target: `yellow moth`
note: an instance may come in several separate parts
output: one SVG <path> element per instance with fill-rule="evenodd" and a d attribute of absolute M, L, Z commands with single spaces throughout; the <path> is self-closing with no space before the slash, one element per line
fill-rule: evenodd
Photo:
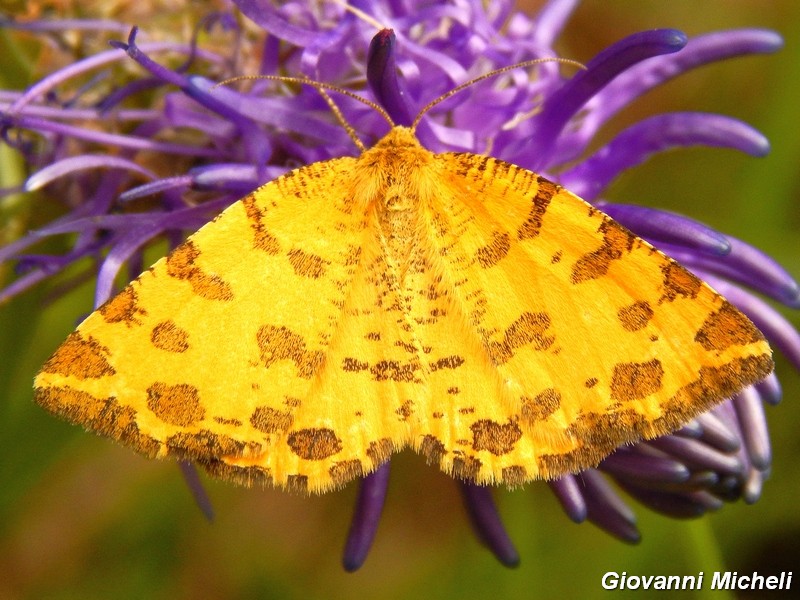
<path fill-rule="evenodd" d="M 324 492 L 370 472 L 403 448 L 411 447 L 450 475 L 475 483 L 517 486 L 532 479 L 551 478 L 595 465 L 620 445 L 666 434 L 772 371 L 771 351 L 762 335 L 742 313 L 684 268 L 575 195 L 536 174 L 494 158 L 465 153 L 432 154 L 417 141 L 412 127 L 395 127 L 361 156 L 336 158 L 290 171 L 235 203 L 89 316 L 46 361 L 35 381 L 35 401 L 56 414 L 123 443 L 144 455 L 194 461 L 217 477 L 247 485 L 262 483 L 300 491 Z"/>

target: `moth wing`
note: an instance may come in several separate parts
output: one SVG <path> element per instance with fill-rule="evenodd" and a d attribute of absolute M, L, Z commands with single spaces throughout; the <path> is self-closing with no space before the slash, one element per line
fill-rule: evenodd
<path fill-rule="evenodd" d="M 760 380 L 772 370 L 771 352 L 761 333 L 742 313 L 684 268 L 573 194 L 533 173 L 498 160 L 469 154 L 436 155 L 436 194 L 430 201 L 428 266 L 416 285 L 414 313 L 428 317 L 428 323 L 418 331 L 421 345 L 432 347 L 441 364 L 430 373 L 431 404 L 418 422 L 414 446 L 444 470 L 476 482 L 516 485 L 534 478 L 550 478 L 595 465 L 619 445 L 666 434 L 746 386 Z"/>
<path fill-rule="evenodd" d="M 384 461 L 393 447 L 391 423 L 381 432 L 385 419 L 375 414 L 379 391 L 365 390 L 360 394 L 371 409 L 357 419 L 352 390 L 327 383 L 340 370 L 333 350 L 365 361 L 358 353 L 377 346 L 367 340 L 349 342 L 342 328 L 354 326 L 343 317 L 348 310 L 364 335 L 392 327 L 378 322 L 380 315 L 354 316 L 371 300 L 369 290 L 352 288 L 369 284 L 355 277 L 363 259 L 362 249 L 369 222 L 365 211 L 354 210 L 350 193 L 355 158 L 342 158 L 307 166 L 283 176 L 235 203 L 92 314 L 63 342 L 35 379 L 35 398 L 42 406 L 68 420 L 115 439 L 150 457 L 170 456 L 199 462 L 215 475 L 247 484 L 259 481 L 296 489 L 322 491 L 345 481 L 367 470 Z M 366 358 L 374 364 L 381 362 L 380 354 Z"/>

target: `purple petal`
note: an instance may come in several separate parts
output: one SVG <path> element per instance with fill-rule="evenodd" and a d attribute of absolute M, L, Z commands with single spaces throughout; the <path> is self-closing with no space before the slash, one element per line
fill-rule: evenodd
<path fill-rule="evenodd" d="M 780 382 L 775 372 L 773 372 L 755 386 L 763 401 L 772 405 L 776 405 L 780 403 L 782 398 L 782 390 Z"/>
<path fill-rule="evenodd" d="M 366 559 L 376 534 L 383 508 L 388 487 L 390 468 L 390 462 L 386 461 L 373 472 L 362 479 L 351 524 L 342 559 L 344 569 L 350 573 L 360 568 Z"/>
<path fill-rule="evenodd" d="M 750 462 L 755 468 L 761 471 L 767 470 L 771 463 L 771 451 L 768 428 L 762 402 L 758 392 L 751 387 L 747 387 L 733 398 L 733 403 L 739 422 Z"/>
<path fill-rule="evenodd" d="M 9 28 L 21 30 L 37 32 L 56 31 L 62 32 L 73 31 L 111 31 L 124 33 L 130 30 L 130 26 L 123 24 L 118 21 L 114 21 L 98 19 L 61 19 L 47 20 L 17 21 L 0 16 L 0 28 Z"/>
<path fill-rule="evenodd" d="M 156 174 L 132 161 L 119 157 L 108 155 L 81 155 L 63 159 L 49 165 L 30 176 L 25 183 L 25 191 L 31 191 L 38 190 L 61 177 L 73 174 L 77 171 L 102 168 L 129 170 L 140 174 L 150 179 L 156 179 Z"/>
<path fill-rule="evenodd" d="M 697 422 L 702 426 L 703 432 L 701 438 L 703 442 L 718 449 L 723 452 L 730 453 L 737 452 L 741 446 L 739 437 L 737 432 L 728 427 L 726 423 L 714 415 L 714 412 L 707 412 L 696 417 Z"/>
<path fill-rule="evenodd" d="M 212 503 L 193 463 L 185 461 L 179 461 L 178 464 L 188 488 L 192 494 L 195 502 L 209 522 L 214 521 L 214 511 Z"/>
<path fill-rule="evenodd" d="M 684 216 L 664 210 L 634 205 L 601 202 L 596 203 L 597 207 L 639 236 L 649 240 L 679 245 L 698 252 L 716 255 L 724 255 L 730 252 L 731 246 L 726 237 L 720 233 L 699 222 Z"/>
<path fill-rule="evenodd" d="M 737 56 L 760 53 L 771 53 L 779 49 L 783 44 L 781 37 L 773 31 L 754 29 L 741 29 L 712 33 L 692 38 L 680 52 L 666 55 L 652 61 L 643 62 L 628 69 L 618 77 L 596 96 L 594 103 L 596 109 L 591 116 L 591 131 L 596 131 L 602 124 L 637 97 L 671 79 L 699 66 Z"/>
<path fill-rule="evenodd" d="M 679 483 L 688 480 L 690 473 L 689 469 L 678 461 L 665 457 L 651 456 L 625 448 L 621 448 L 603 460 L 599 468 L 616 477 L 633 480 L 657 481 L 667 483 Z"/>
<path fill-rule="evenodd" d="M 588 514 L 588 510 L 581 486 L 577 480 L 576 476 L 569 474 L 555 480 L 548 481 L 547 483 L 555 495 L 564 510 L 573 522 L 580 523 L 584 521 Z"/>
<path fill-rule="evenodd" d="M 192 178 L 188 175 L 168 178 L 164 178 L 141 185 L 133 187 L 120 194 L 119 201 L 123 203 L 129 202 L 135 199 L 157 194 L 169 189 L 182 188 L 187 188 L 192 182 Z"/>
<path fill-rule="evenodd" d="M 668 253 L 686 266 L 725 277 L 748 286 L 777 300 L 792 308 L 800 308 L 800 286 L 785 269 L 767 254 L 731 236 L 726 236 L 731 244 L 731 252 L 724 257 L 716 259 L 687 252 L 669 249 Z"/>
<path fill-rule="evenodd" d="M 395 55 L 395 46 L 396 38 L 392 30 L 384 29 L 374 36 L 370 44 L 367 62 L 367 78 L 370 88 L 379 104 L 386 110 L 396 125 L 410 126 L 413 120 L 408 101 L 408 91 L 403 89 L 402 83 L 398 77 Z"/>
<path fill-rule="evenodd" d="M 243 14 L 267 32 L 295 46 L 304 47 L 315 44 L 324 32 L 312 29 L 305 29 L 294 25 L 287 21 L 276 7 L 272 3 L 265 0 L 234 0 L 234 3 Z"/>
<path fill-rule="evenodd" d="M 519 555 L 503 525 L 492 497 L 491 487 L 481 486 L 462 481 L 460 486 L 470 520 L 480 540 L 485 543 L 495 556 L 505 567 L 516 567 L 519 563 Z"/>
<path fill-rule="evenodd" d="M 737 475 L 743 473 L 743 466 L 740 460 L 735 456 L 725 454 L 699 441 L 675 436 L 665 436 L 646 443 L 680 460 L 689 466 L 695 469 L 715 471 Z"/>
<path fill-rule="evenodd" d="M 723 506 L 723 502 L 711 494 L 702 490 L 692 492 L 674 493 L 642 488 L 632 485 L 621 484 L 625 491 L 652 510 L 673 518 L 695 518 L 701 516 L 710 510 L 717 510 Z"/>
<path fill-rule="evenodd" d="M 588 513 L 588 519 L 596 525 L 618 538 L 629 543 L 638 543 L 641 537 L 636 526 L 636 519 L 634 513 L 612 488 L 599 472 L 593 469 L 588 469 L 581 472 L 578 476 L 583 484 Z"/>
<path fill-rule="evenodd" d="M 552 48 L 554 42 L 560 34 L 572 14 L 578 5 L 578 0 L 550 0 L 537 14 L 534 32 L 534 40 L 537 45 L 546 48 Z"/>
<path fill-rule="evenodd" d="M 136 228 L 127 231 L 116 239 L 104 259 L 98 272 L 95 293 L 95 308 L 99 307 L 112 297 L 115 292 L 115 281 L 122 266 L 149 241 L 162 233 L 162 228 Z"/>
<path fill-rule="evenodd" d="M 678 147 L 701 145 L 736 149 L 754 156 L 763 156 L 769 152 L 769 142 L 761 133 L 745 123 L 729 117 L 709 113 L 681 112 L 658 115 L 648 118 L 626 129 L 593 155 L 565 173 L 559 179 L 566 187 L 587 201 L 593 200 L 621 173 L 644 162 L 654 154 Z"/>
<path fill-rule="evenodd" d="M 687 38 L 682 32 L 671 29 L 659 29 L 634 34 L 625 38 L 602 51 L 587 64 L 585 70 L 578 73 L 545 101 L 538 115 L 532 119 L 534 127 L 534 135 L 527 141 L 527 147 L 532 156 L 542 156 L 538 164 L 532 166 L 534 170 L 540 170 L 561 132 L 567 123 L 583 106 L 589 100 L 618 75 L 638 62 L 655 56 L 676 52 L 686 44 Z"/>
<path fill-rule="evenodd" d="M 75 62 L 51 74 L 39 81 L 22 94 L 9 109 L 9 114 L 15 115 L 22 111 L 25 106 L 40 98 L 46 97 L 47 93 L 53 90 L 60 85 L 87 72 L 110 63 L 117 62 L 125 57 L 116 50 L 109 50 Z M 191 53 L 191 46 L 167 42 L 155 42 L 141 45 L 139 49 L 143 52 L 155 53 L 164 52 L 171 52 L 187 54 Z M 222 59 L 215 54 L 204 51 L 198 51 L 198 56 L 213 63 L 221 63 Z"/>
<path fill-rule="evenodd" d="M 13 122 L 16 127 L 41 132 L 49 132 L 77 139 L 85 140 L 95 144 L 102 144 L 135 150 L 143 150 L 200 157 L 213 157 L 217 155 L 217 151 L 196 146 L 157 141 L 152 139 L 130 135 L 113 134 L 86 128 L 33 117 L 21 116 L 15 118 Z"/>
<path fill-rule="evenodd" d="M 252 125 L 249 119 L 244 118 L 240 113 L 232 110 L 207 90 L 196 85 L 196 80 L 201 82 L 202 78 L 191 78 L 166 68 L 149 58 L 142 47 L 137 46 L 135 40 L 138 30 L 135 26 L 130 32 L 127 43 L 116 41 L 110 42 L 113 46 L 125 51 L 129 56 L 156 77 L 181 89 L 189 96 L 205 107 L 229 120 L 238 127 L 241 131 L 246 132 Z"/>
<path fill-rule="evenodd" d="M 746 504 L 753 504 L 760 498 L 764 482 L 767 476 L 765 473 L 755 469 L 752 469 L 749 473 L 742 490 L 742 496 Z"/>

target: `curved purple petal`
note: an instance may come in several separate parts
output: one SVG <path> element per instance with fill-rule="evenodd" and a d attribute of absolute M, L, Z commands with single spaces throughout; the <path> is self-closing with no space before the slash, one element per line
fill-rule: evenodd
<path fill-rule="evenodd" d="M 766 378 L 757 384 L 756 387 L 763 401 L 772 405 L 776 405 L 780 403 L 782 399 L 782 389 L 777 376 L 774 371 Z"/>
<path fill-rule="evenodd" d="M 743 473 L 743 466 L 740 460 L 735 456 L 723 453 L 699 441 L 675 436 L 666 436 L 645 442 L 649 445 L 666 453 L 671 456 L 679 459 L 687 465 L 695 469 L 707 470 L 736 475 Z"/>
<path fill-rule="evenodd" d="M 667 483 L 679 483 L 687 481 L 690 476 L 690 471 L 683 463 L 667 457 L 650 456 L 632 449 L 622 447 L 618 449 L 602 461 L 598 468 L 618 478 L 649 481 L 657 481 Z"/>
<path fill-rule="evenodd" d="M 629 543 L 639 543 L 641 536 L 636 526 L 635 515 L 628 505 L 617 494 L 599 472 L 593 469 L 588 469 L 581 472 L 579 476 L 584 488 L 584 496 L 586 500 L 588 520 L 617 538 Z"/>
<path fill-rule="evenodd" d="M 317 37 L 323 33 L 318 30 L 306 29 L 291 24 L 280 14 L 280 10 L 266 0 L 234 0 L 234 3 L 243 14 L 259 26 L 279 39 L 284 40 L 296 46 L 303 47 L 309 46 L 315 43 Z"/>
<path fill-rule="evenodd" d="M 595 204 L 601 210 L 620 223 L 648 241 L 675 244 L 698 252 L 721 256 L 730 253 L 731 245 L 726 236 L 697 221 L 676 213 L 637 205 L 619 204 L 600 201 Z"/>
<path fill-rule="evenodd" d="M 376 535 L 387 492 L 390 472 L 390 462 L 386 461 L 373 472 L 363 478 L 361 482 L 355 508 L 342 559 L 343 566 L 346 571 L 352 572 L 360 568 L 365 561 Z"/>
<path fill-rule="evenodd" d="M 367 79 L 371 89 L 378 102 L 382 106 L 397 125 L 410 126 L 413 120 L 408 101 L 408 92 L 403 89 L 403 85 L 397 74 L 397 68 L 394 48 L 396 41 L 396 37 L 393 31 L 387 29 L 377 33 L 370 44 L 367 62 Z"/>
<path fill-rule="evenodd" d="M 783 303 L 792 308 L 800 308 L 800 287 L 788 272 L 773 259 L 761 251 L 731 236 L 726 236 L 731 244 L 731 252 L 723 257 L 716 258 L 686 251 L 682 248 L 670 247 L 661 247 L 662 250 L 689 268 L 703 274 L 703 278 L 715 275 L 715 281 L 723 281 L 720 276 L 740 283 Z"/>
<path fill-rule="evenodd" d="M 759 394 L 753 387 L 747 387 L 733 398 L 733 405 L 740 423 L 743 437 L 750 462 L 759 472 L 768 469 L 771 463 L 771 450 L 768 429 L 763 405 Z"/>
<path fill-rule="evenodd" d="M 535 132 L 526 143 L 527 150 L 532 157 L 542 157 L 533 166 L 533 170 L 540 170 L 545 163 L 552 160 L 551 151 L 564 127 L 583 105 L 618 75 L 635 64 L 651 57 L 676 52 L 685 46 L 687 38 L 682 32 L 672 29 L 659 29 L 634 34 L 623 39 L 602 51 L 587 64 L 585 70 L 578 73 L 558 90 L 545 100 L 538 115 L 531 120 Z"/>
<path fill-rule="evenodd" d="M 587 119 L 589 128 L 594 131 L 621 109 L 646 92 L 681 74 L 702 65 L 738 56 L 744 55 L 775 52 L 783 46 L 783 39 L 774 31 L 758 29 L 740 29 L 710 33 L 690 39 L 681 51 L 673 54 L 664 55 L 656 60 L 644 62 L 633 66 L 625 71 L 596 96 L 592 115 Z"/>
<path fill-rule="evenodd" d="M 537 45 L 543 48 L 551 48 L 554 42 L 560 34 L 565 26 L 568 20 L 578 5 L 578 0 L 549 0 L 547 4 L 540 10 L 536 18 L 534 33 L 534 40 Z"/>
<path fill-rule="evenodd" d="M 727 453 L 737 452 L 741 446 L 740 439 L 737 431 L 732 430 L 725 422 L 720 419 L 712 412 L 707 412 L 696 417 L 697 422 L 701 425 L 703 431 L 700 439 L 705 443 L 716 448 L 721 451 Z"/>
<path fill-rule="evenodd" d="M 654 511 L 673 518 L 697 518 L 711 510 L 717 510 L 723 506 L 723 501 L 705 491 L 700 491 L 676 493 L 658 490 L 648 489 L 620 482 L 625 491 L 640 502 Z"/>
<path fill-rule="evenodd" d="M 644 162 L 654 154 L 678 147 L 701 145 L 736 149 L 754 156 L 765 156 L 769 150 L 769 142 L 762 134 L 750 126 L 736 119 L 716 114 L 689 112 L 656 115 L 646 119 L 628 128 L 615 137 L 612 141 L 575 167 L 563 173 L 560 182 L 573 192 L 588 201 L 594 200 L 620 173 Z"/>
<path fill-rule="evenodd" d="M 479 537 L 503 565 L 509 567 L 516 567 L 521 559 L 503 525 L 493 499 L 491 488 L 472 484 L 467 482 L 461 482 L 460 485 L 469 517 Z"/>
<path fill-rule="evenodd" d="M 128 189 L 120 194 L 119 199 L 120 203 L 125 203 L 140 198 L 160 193 L 169 189 L 180 188 L 187 188 L 192 182 L 192 177 L 188 175 L 174 177 L 161 179 Z"/>
<path fill-rule="evenodd" d="M 40 189 L 57 179 L 82 170 L 92 170 L 101 168 L 110 169 L 121 169 L 135 172 L 149 179 L 156 179 L 156 174 L 132 161 L 119 157 L 107 155 L 81 155 L 62 159 L 36 172 L 27 179 L 24 188 L 27 192 Z"/>
<path fill-rule="evenodd" d="M 209 522 L 214 521 L 214 511 L 212 503 L 203 485 L 196 468 L 193 463 L 185 461 L 179 461 L 178 464 L 185 481 L 191 493 L 196 504 Z"/>
<path fill-rule="evenodd" d="M 569 474 L 555 480 L 548 481 L 547 483 L 560 503 L 563 509 L 573 522 L 580 523 L 586 519 L 588 514 L 588 510 L 583 493 L 575 475 Z"/>

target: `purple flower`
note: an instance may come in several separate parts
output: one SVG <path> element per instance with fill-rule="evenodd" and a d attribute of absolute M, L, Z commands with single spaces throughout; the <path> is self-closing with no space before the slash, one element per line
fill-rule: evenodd
<path fill-rule="evenodd" d="M 0 126 L 4 142 L 18 150 L 32 173 L 23 186 L 2 192 L 44 190 L 63 204 L 62 216 L 0 249 L 0 262 L 16 260 L 18 277 L 0 291 L 0 302 L 90 256 L 97 264 L 96 306 L 112 296 L 120 269 L 133 278 L 142 268 L 142 248 L 164 237 L 173 245 L 251 189 L 294 167 L 355 152 L 353 144 L 315 88 L 256 80 L 249 91 L 211 87 L 219 80 L 241 74 L 240 55 L 257 56 L 259 73 L 298 75 L 355 89 L 383 106 L 397 124 L 408 124 L 426 102 L 479 74 L 524 60 L 556 56 L 552 47 L 576 4 L 571 0 L 551 0 L 535 19 L 514 11 L 510 2 L 479 3 L 463 0 L 446 3 L 351 2 L 385 28 L 375 36 L 375 26 L 331 2 L 311 8 L 304 2 L 285 2 L 278 8 L 262 0 L 236 0 L 237 8 L 270 35 L 258 38 L 228 13 L 211 14 L 200 27 L 234 42 L 210 49 L 191 43 L 141 41 L 134 28 L 126 40 L 51 73 L 25 91 L 0 91 Z M 746 124 L 722 115 L 688 112 L 659 114 L 632 125 L 596 151 L 589 148 L 601 126 L 645 92 L 697 66 L 741 55 L 775 52 L 782 41 L 773 31 L 742 29 L 688 38 L 678 30 L 662 29 L 632 35 L 603 50 L 572 78 L 563 77 L 558 63 L 540 63 L 530 76 L 521 69 L 479 84 L 432 108 L 416 131 L 422 143 L 432 151 L 454 150 L 485 153 L 540 172 L 591 202 L 695 272 L 749 316 L 779 350 L 800 370 L 800 334 L 756 293 L 800 309 L 800 287 L 776 262 L 755 248 L 686 217 L 660 210 L 605 201 L 601 194 L 618 175 L 664 149 L 696 145 L 728 147 L 759 157 L 769 150 L 767 139 Z M 770 466 L 770 447 L 762 403 L 777 403 L 782 393 L 774 374 L 668 436 L 619 449 L 597 467 L 547 483 L 573 521 L 588 520 L 625 541 L 639 540 L 634 513 L 609 480 L 642 504 L 674 518 L 695 517 L 737 498 L 755 502 Z M 388 483 L 389 462 L 363 480 L 344 558 L 345 569 L 356 570 L 364 561 L 378 525 Z M 499 518 L 488 488 L 461 482 L 468 513 L 481 541 L 506 565 L 515 565 L 519 558 Z M 345 117 L 368 145 L 386 133 L 386 123 L 370 108 L 344 98 L 338 101 Z M 94 32 L 129 29 L 121 23 L 89 21 L 15 23 L 0 20 L 0 26 L 52 33 L 78 28 Z M 32 253 L 39 241 L 72 232 L 69 249 L 58 255 Z M 183 469 L 207 515 L 211 510 L 191 468 Z M 133 60 L 140 67 L 125 81 Z"/>

